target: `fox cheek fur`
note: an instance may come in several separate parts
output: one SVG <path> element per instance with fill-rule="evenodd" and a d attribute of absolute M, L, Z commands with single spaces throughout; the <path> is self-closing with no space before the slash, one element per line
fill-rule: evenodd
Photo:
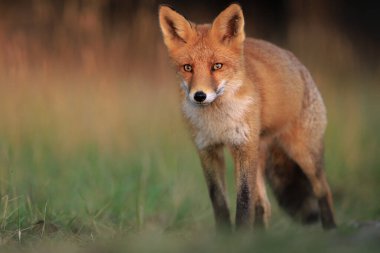
<path fill-rule="evenodd" d="M 218 15 L 211 24 L 197 25 L 187 20 L 180 14 L 167 6 L 159 6 L 159 20 L 164 42 L 171 58 L 177 65 L 179 74 L 183 79 L 181 83 L 183 103 L 182 108 L 198 152 L 208 187 L 217 227 L 222 229 L 231 227 L 231 219 L 226 197 L 224 147 L 228 148 L 234 160 L 237 195 L 235 224 L 237 228 L 248 228 L 252 226 L 268 226 L 271 214 L 271 207 L 266 193 L 265 180 L 269 183 L 280 206 L 294 219 L 305 224 L 321 221 L 323 228 L 327 229 L 336 227 L 333 210 L 333 198 L 324 172 L 323 157 L 323 137 L 327 122 L 325 107 L 321 96 L 309 72 L 292 53 L 264 41 L 245 37 L 243 12 L 239 5 L 232 4 Z"/>

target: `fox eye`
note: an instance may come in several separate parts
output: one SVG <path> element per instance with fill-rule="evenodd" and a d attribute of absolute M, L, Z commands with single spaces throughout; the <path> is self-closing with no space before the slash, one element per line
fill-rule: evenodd
<path fill-rule="evenodd" d="M 221 69 L 223 65 L 222 63 L 215 63 L 212 68 L 213 71 Z"/>
<path fill-rule="evenodd" d="M 192 66 L 189 64 L 185 64 L 183 67 L 186 72 L 191 72 L 192 70 Z"/>

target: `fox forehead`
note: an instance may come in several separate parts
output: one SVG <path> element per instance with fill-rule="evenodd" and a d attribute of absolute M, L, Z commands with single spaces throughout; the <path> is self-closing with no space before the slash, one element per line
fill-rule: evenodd
<path fill-rule="evenodd" d="M 222 45 L 215 40 L 210 33 L 211 25 L 207 24 L 197 25 L 193 24 L 193 27 L 196 32 L 194 37 L 188 41 L 183 46 L 172 52 L 171 56 L 175 61 L 176 63 L 181 65 L 185 64 L 210 63 L 223 62 L 227 62 L 239 56 L 239 54 Z"/>

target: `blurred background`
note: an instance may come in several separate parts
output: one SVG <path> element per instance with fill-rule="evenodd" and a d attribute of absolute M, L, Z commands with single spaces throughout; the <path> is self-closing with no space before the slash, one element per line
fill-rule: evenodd
<path fill-rule="evenodd" d="M 40 236 L 49 231 L 92 238 L 98 236 L 139 231 L 176 231 L 182 234 L 213 230 L 213 216 L 199 162 L 180 115 L 179 85 L 161 38 L 157 17 L 158 5 L 164 3 L 169 4 L 189 19 L 197 23 L 211 22 L 231 1 L 212 0 L 175 1 L 69 0 L 1 0 L 0 5 L 0 215 L 1 243 L 20 241 L 26 236 Z M 326 169 L 336 201 L 337 218 L 342 225 L 358 221 L 380 219 L 380 204 L 378 197 L 380 190 L 380 133 L 380 11 L 380 3 L 372 1 L 253 0 L 240 2 L 245 14 L 247 35 L 267 40 L 292 51 L 309 68 L 325 100 L 328 109 L 329 125 L 326 135 Z M 283 232 L 294 225 L 271 199 L 274 207 L 273 227 Z M 231 206 L 234 210 L 234 192 L 232 163 L 228 156 L 228 178 Z"/>
<path fill-rule="evenodd" d="M 105 0 L 70 0 L 66 1 L 48 0 L 23 0 L 17 1 L 3 0 L 0 4 L 1 21 L 0 25 L 1 60 L 2 75 L 20 77 L 37 71 L 47 74 L 59 71 L 79 72 L 83 75 L 106 74 L 114 76 L 117 71 L 120 76 L 141 75 L 145 78 L 144 69 L 155 65 L 155 71 L 151 71 L 152 79 L 156 80 L 155 75 L 161 75 L 163 69 L 157 69 L 157 64 L 165 61 L 157 20 L 157 6 L 163 2 L 172 6 L 189 19 L 200 23 L 209 22 L 232 1 L 193 1 L 189 3 L 181 1 L 161 1 L 145 0 L 141 1 Z M 379 62 L 379 54 L 378 45 L 380 40 L 379 15 L 380 4 L 373 1 L 365 0 L 359 2 L 338 0 L 333 2 L 325 0 L 318 1 L 296 0 L 286 1 L 282 0 L 266 1 L 240 1 L 245 13 L 247 35 L 269 40 L 295 51 L 306 61 L 320 60 L 325 65 L 332 65 L 342 71 L 346 71 L 359 68 L 378 72 Z"/>

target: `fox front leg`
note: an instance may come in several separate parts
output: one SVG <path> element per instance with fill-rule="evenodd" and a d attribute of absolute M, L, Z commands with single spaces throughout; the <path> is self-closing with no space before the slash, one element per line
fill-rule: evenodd
<path fill-rule="evenodd" d="M 231 225 L 230 214 L 228 206 L 226 197 L 225 176 L 225 164 L 222 145 L 216 145 L 214 146 L 205 148 L 199 151 L 199 154 L 201 161 L 205 177 L 209 192 L 209 194 L 213 207 L 217 230 L 231 230 Z"/>
<path fill-rule="evenodd" d="M 253 224 L 254 220 L 257 198 L 257 177 L 258 151 L 256 147 L 249 145 L 241 145 L 230 148 L 234 159 L 235 167 L 235 175 L 237 192 L 236 215 L 236 229 L 238 230 L 244 228 L 251 228 Z"/>

